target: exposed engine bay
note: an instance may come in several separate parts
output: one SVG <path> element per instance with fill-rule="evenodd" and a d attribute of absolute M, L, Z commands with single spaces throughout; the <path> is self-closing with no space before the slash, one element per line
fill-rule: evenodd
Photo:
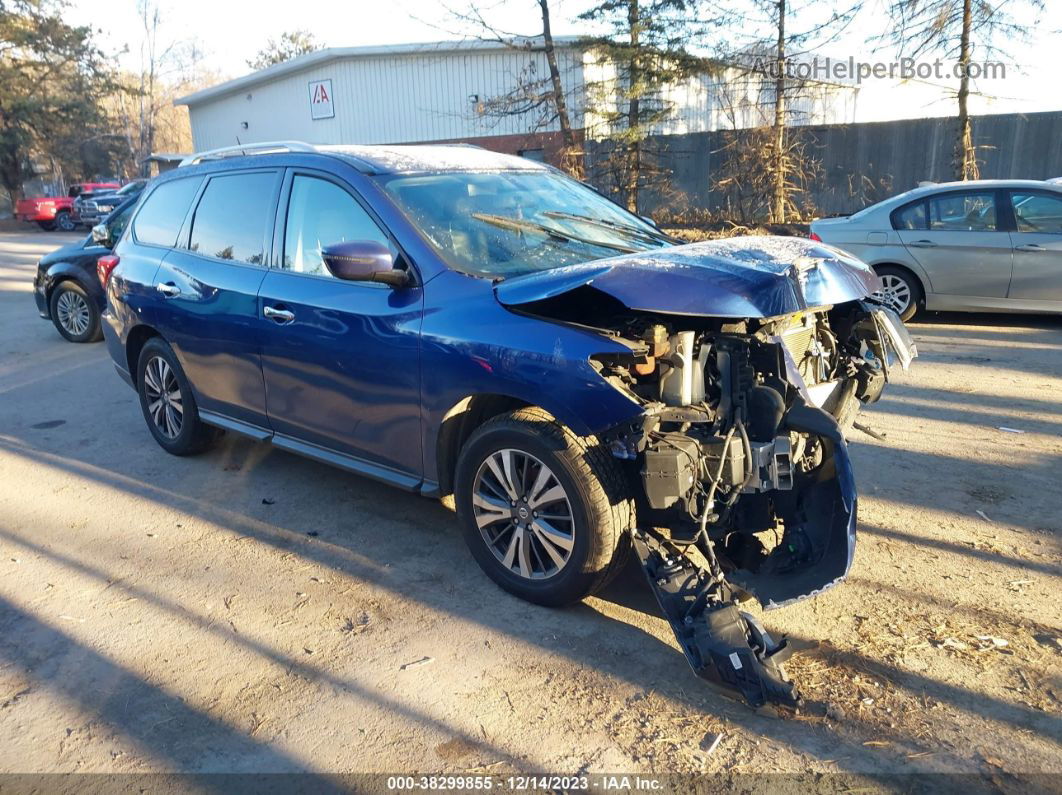
<path fill-rule="evenodd" d="M 895 363 L 906 367 L 917 353 L 898 316 L 870 298 L 771 318 L 738 319 L 637 313 L 593 301 L 602 313 L 588 321 L 583 300 L 578 323 L 603 331 L 629 348 L 630 354 L 597 357 L 593 365 L 611 384 L 645 407 L 639 420 L 613 428 L 601 438 L 641 485 L 634 545 L 656 597 L 697 674 L 738 691 L 755 707 L 768 701 L 795 706 L 799 697 L 779 666 L 789 652 L 785 641 L 776 644 L 738 603 L 754 598 L 769 610 L 815 595 L 845 579 L 854 556 L 856 508 L 854 480 L 844 438 L 862 404 L 877 401 Z M 526 307 L 562 320 L 573 297 Z"/>
<path fill-rule="evenodd" d="M 679 320 L 632 319 L 621 334 L 633 342 L 631 359 L 600 361 L 601 373 L 617 387 L 636 395 L 647 407 L 639 425 L 614 429 L 607 440 L 615 457 L 639 462 L 645 500 L 640 515 L 642 524 L 668 527 L 673 543 L 700 543 L 733 576 L 731 581 L 771 608 L 814 594 L 845 574 L 846 565 L 831 578 L 793 579 L 810 563 L 820 563 L 835 541 L 819 518 L 829 506 L 814 486 L 835 475 L 835 451 L 861 404 L 877 401 L 887 378 L 888 361 L 898 348 L 906 354 L 911 347 L 898 321 L 892 324 L 886 310 L 861 302 L 776 319 L 707 323 L 702 318 L 699 329 Z"/>

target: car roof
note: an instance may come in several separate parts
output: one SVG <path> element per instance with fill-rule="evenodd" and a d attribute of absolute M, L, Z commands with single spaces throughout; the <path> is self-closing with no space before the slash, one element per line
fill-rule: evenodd
<path fill-rule="evenodd" d="M 985 179 L 979 180 L 956 181 L 924 184 L 901 195 L 912 198 L 937 192 L 955 190 L 1001 189 L 1012 188 L 1046 188 L 1056 191 L 1060 189 L 1059 185 L 1042 180 L 1004 179 Z"/>
<path fill-rule="evenodd" d="M 876 217 L 879 212 L 890 212 L 895 208 L 935 194 L 956 191 L 968 191 L 1023 188 L 1045 190 L 1062 194 L 1062 185 L 1049 183 L 1043 180 L 1017 180 L 987 179 L 980 180 L 956 181 L 924 184 L 867 206 L 846 217 L 858 220 Z"/>
<path fill-rule="evenodd" d="M 230 166 L 234 165 L 245 166 L 255 159 L 269 155 L 286 154 L 290 156 L 305 155 L 329 156 L 344 160 L 365 174 L 431 173 L 465 171 L 517 171 L 540 172 L 552 170 L 548 165 L 522 157 L 500 153 L 466 144 L 328 145 L 315 145 L 297 141 L 281 141 L 243 144 L 199 153 L 186 157 L 175 171 L 192 166 L 224 163 Z"/>
<path fill-rule="evenodd" d="M 548 168 L 545 164 L 522 157 L 494 152 L 474 146 L 460 145 L 363 145 L 320 146 L 316 149 L 323 154 L 334 154 L 353 160 L 360 170 L 367 170 L 375 174 L 420 173 L 454 171 L 484 171 L 499 170 L 544 171 Z"/>

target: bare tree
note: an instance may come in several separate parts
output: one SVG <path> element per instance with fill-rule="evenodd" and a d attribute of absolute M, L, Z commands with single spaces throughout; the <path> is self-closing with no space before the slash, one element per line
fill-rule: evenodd
<path fill-rule="evenodd" d="M 176 143 L 190 143 L 190 133 L 182 136 L 180 128 L 184 117 L 172 106 L 175 96 L 174 87 L 184 82 L 188 72 L 196 69 L 200 54 L 194 42 L 166 37 L 164 19 L 157 4 L 150 0 L 138 0 L 138 12 L 143 32 L 139 50 L 139 70 L 124 76 L 125 91 L 115 98 L 115 112 L 124 129 L 128 130 L 133 167 L 148 175 L 146 158 L 156 150 L 161 140 L 170 149 Z"/>
<path fill-rule="evenodd" d="M 720 179 L 732 189 L 735 184 L 754 185 L 767 190 L 760 203 L 770 223 L 784 223 L 806 206 L 799 197 L 818 167 L 811 157 L 809 144 L 796 128 L 816 101 L 829 100 L 831 94 L 848 90 L 816 79 L 797 67 L 809 64 L 808 54 L 829 44 L 845 30 L 862 7 L 859 0 L 743 0 L 725 3 L 722 29 L 728 33 L 727 41 L 717 43 L 721 59 L 727 64 L 726 79 L 718 91 L 725 102 L 727 92 L 736 87 L 739 93 L 755 95 L 760 113 L 736 114 L 731 127 L 762 125 L 770 129 L 769 136 L 752 130 L 728 136 L 724 149 L 734 154 L 734 162 L 743 164 L 741 171 L 726 174 Z M 736 49 L 732 42 L 741 42 Z"/>
<path fill-rule="evenodd" d="M 1044 0 L 890 0 L 889 9 L 892 25 L 883 39 L 897 45 L 900 51 L 913 58 L 937 54 L 954 61 L 959 83 L 957 92 L 958 108 L 953 166 L 956 179 L 978 179 L 979 169 L 968 105 L 971 88 L 971 68 L 975 54 L 987 60 L 1002 51 L 995 43 L 1003 40 L 1014 42 L 1027 37 L 1030 25 L 1017 22 L 1011 12 L 1022 10 L 1035 13 L 1044 9 Z"/>
<path fill-rule="evenodd" d="M 557 125 L 562 139 L 561 167 L 577 178 L 583 177 L 583 154 L 580 138 L 572 121 L 569 99 L 571 88 L 567 83 L 567 76 L 562 69 L 552 31 L 550 0 L 533 0 L 538 7 L 541 20 L 541 32 L 523 34 L 503 29 L 488 20 L 479 6 L 472 6 L 465 10 L 447 9 L 455 20 L 476 30 L 475 36 L 480 40 L 500 44 L 512 50 L 543 55 L 548 73 L 544 76 L 539 73 L 537 61 L 532 58 L 520 73 L 513 76 L 515 85 L 508 91 L 499 95 L 484 98 L 478 109 L 484 115 L 497 118 L 518 116 L 529 120 L 529 132 L 543 132 Z"/>
<path fill-rule="evenodd" d="M 722 143 L 713 153 L 713 189 L 722 196 L 727 216 L 746 225 L 766 221 L 781 223 L 810 214 L 814 210 L 807 196 L 807 189 L 821 173 L 821 164 L 814 154 L 814 141 L 804 134 L 801 127 L 791 125 L 789 115 L 800 118 L 798 103 L 789 103 L 780 140 L 774 114 L 777 106 L 772 95 L 760 103 L 755 96 L 767 86 L 764 76 L 741 68 L 731 68 L 714 88 L 722 129 L 716 134 Z M 784 92 L 787 99 L 814 98 L 820 102 L 828 99 L 830 86 L 805 85 L 799 92 L 789 84 Z M 779 181 L 781 185 L 781 213 L 778 206 Z"/>
<path fill-rule="evenodd" d="M 139 51 L 139 68 L 118 74 L 119 90 L 106 101 L 107 109 L 114 119 L 112 134 L 124 136 L 127 143 L 128 172 L 148 175 L 150 167 L 145 158 L 157 151 L 184 152 L 192 148 L 191 131 L 186 108 L 173 105 L 176 98 L 216 81 L 218 76 L 201 69 L 202 53 L 195 41 L 183 40 L 167 36 L 165 21 L 157 6 L 149 0 L 140 0 L 138 9 L 144 34 Z"/>

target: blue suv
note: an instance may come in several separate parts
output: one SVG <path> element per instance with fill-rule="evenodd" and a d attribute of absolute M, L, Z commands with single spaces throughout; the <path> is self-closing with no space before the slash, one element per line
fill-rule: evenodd
<path fill-rule="evenodd" d="M 464 146 L 320 147 L 282 142 L 199 154 L 148 186 L 120 242 L 98 267 L 106 286 L 105 338 L 118 373 L 137 391 L 148 428 L 160 446 L 178 456 L 202 451 L 224 431 L 238 433 L 431 498 L 451 495 L 472 556 L 500 587 L 539 604 L 562 605 L 596 592 L 615 574 L 633 547 L 696 673 L 739 690 L 752 702 L 795 703 L 797 695 L 779 667 L 786 650 L 736 605 L 752 596 L 771 608 L 810 596 L 844 579 L 854 554 L 856 494 L 844 436 L 860 404 L 878 399 L 894 359 L 906 365 L 915 351 L 898 317 L 871 296 L 880 286 L 869 267 L 835 248 L 803 239 L 758 237 L 682 245 L 590 188 L 541 163 Z"/>

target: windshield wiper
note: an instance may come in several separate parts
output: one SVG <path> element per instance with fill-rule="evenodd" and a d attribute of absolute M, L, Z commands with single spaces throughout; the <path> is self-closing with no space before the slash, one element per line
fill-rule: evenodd
<path fill-rule="evenodd" d="M 541 214 L 551 218 L 574 220 L 617 231 L 639 239 L 659 242 L 674 243 L 679 241 L 663 232 L 643 230 L 636 227 L 616 222 L 583 215 L 557 211 L 546 211 Z"/>
<path fill-rule="evenodd" d="M 639 249 L 618 243 L 607 242 L 579 236 L 550 226 L 532 221 L 494 214 L 482 213 L 472 213 L 471 217 L 495 226 L 513 231 L 529 231 L 542 233 L 546 235 L 548 240 L 559 242 L 567 242 L 572 241 L 594 246 L 606 248 L 625 253 L 636 253 Z"/>

